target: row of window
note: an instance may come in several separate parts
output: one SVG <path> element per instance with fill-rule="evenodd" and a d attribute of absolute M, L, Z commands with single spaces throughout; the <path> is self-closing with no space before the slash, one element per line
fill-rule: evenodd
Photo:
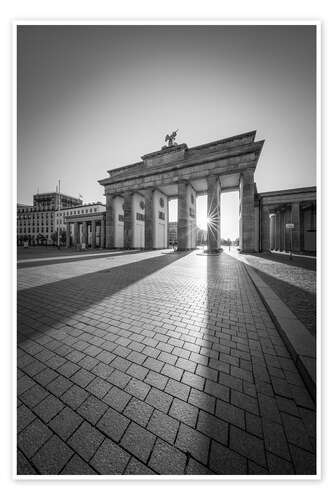
<path fill-rule="evenodd" d="M 31 234 L 35 233 L 37 234 L 44 231 L 45 230 L 46 233 L 49 233 L 49 229 L 47 226 L 45 229 L 42 227 L 41 228 L 37 227 L 36 229 L 24 228 L 19 228 L 17 231 L 18 234 L 22 234 L 31 233 Z M 50 232 L 53 232 L 53 228 L 51 228 Z"/>

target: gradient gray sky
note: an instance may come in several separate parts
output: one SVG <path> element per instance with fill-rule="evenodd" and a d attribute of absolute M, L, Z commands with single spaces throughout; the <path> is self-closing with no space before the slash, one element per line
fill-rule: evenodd
<path fill-rule="evenodd" d="M 96 180 L 107 176 L 106 170 L 141 160 L 141 155 L 160 149 L 166 133 L 179 128 L 178 142 L 186 142 L 189 147 L 256 129 L 258 138 L 266 141 L 255 175 L 258 191 L 316 185 L 316 104 L 315 27 L 309 26 L 112 26 L 24 26 L 18 28 L 18 202 L 30 203 L 38 187 L 40 192 L 53 190 L 60 178 L 63 192 L 74 195 L 82 194 L 85 201 L 104 201 L 103 190 Z"/>

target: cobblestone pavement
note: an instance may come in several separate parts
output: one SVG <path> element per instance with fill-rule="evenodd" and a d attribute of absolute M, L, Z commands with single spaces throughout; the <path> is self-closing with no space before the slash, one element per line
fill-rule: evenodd
<path fill-rule="evenodd" d="M 18 474 L 315 474 L 315 406 L 249 278 L 241 262 L 227 255 L 206 257 L 195 254 L 166 254 L 156 251 L 75 262 L 50 264 L 18 270 L 18 419 Z"/>
<path fill-rule="evenodd" d="M 289 307 L 295 315 L 304 325 L 308 329 L 312 335 L 316 335 L 316 260 L 308 257 L 296 256 L 290 262 L 288 255 L 270 254 L 262 254 L 258 255 L 240 255 L 240 258 L 245 262 L 255 268 L 259 275 Z"/>

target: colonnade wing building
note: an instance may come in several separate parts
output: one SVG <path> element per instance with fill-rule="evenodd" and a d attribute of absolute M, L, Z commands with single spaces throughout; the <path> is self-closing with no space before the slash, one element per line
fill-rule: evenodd
<path fill-rule="evenodd" d="M 109 176 L 98 182 L 105 187 L 106 205 L 105 234 L 105 244 L 107 248 L 117 247 L 123 237 L 123 248 L 162 248 L 167 247 L 168 199 L 178 198 L 178 250 L 190 250 L 196 247 L 196 195 L 207 194 L 207 214 L 209 222 L 208 237 L 208 250 L 212 252 L 218 251 L 220 247 L 220 204 L 221 192 L 239 190 L 240 198 L 240 247 L 242 251 L 251 252 L 258 250 L 259 218 L 256 214 L 254 173 L 264 141 L 255 141 L 255 130 L 244 134 L 190 148 L 185 144 L 166 146 L 160 150 L 143 156 L 140 162 L 108 171 Z"/>

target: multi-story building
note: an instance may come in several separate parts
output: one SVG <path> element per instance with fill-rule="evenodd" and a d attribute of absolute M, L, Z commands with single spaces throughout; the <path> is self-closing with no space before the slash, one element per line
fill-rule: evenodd
<path fill-rule="evenodd" d="M 66 218 L 94 214 L 105 211 L 105 206 L 99 202 L 84 205 L 81 199 L 66 195 L 60 194 L 60 200 L 57 192 L 55 193 L 47 193 L 35 194 L 33 197 L 33 205 L 17 204 L 17 244 L 22 246 L 24 241 L 27 241 L 29 245 L 47 244 L 51 244 L 58 240 L 53 235 L 57 234 L 59 228 L 59 234 L 66 229 Z M 60 202 L 60 211 L 58 208 Z"/>
<path fill-rule="evenodd" d="M 66 195 L 61 193 L 55 192 L 51 192 L 49 193 L 40 193 L 33 195 L 33 203 L 34 207 L 43 210 L 58 210 L 60 206 L 63 209 L 77 206 L 82 205 L 82 199 Z M 60 195 L 60 200 L 58 199 Z"/>
<path fill-rule="evenodd" d="M 54 210 L 43 210 L 33 207 L 18 205 L 17 210 L 17 244 L 21 246 L 25 240 L 30 244 L 34 244 L 51 243 L 52 241 L 51 235 L 55 231 L 54 216 Z"/>

